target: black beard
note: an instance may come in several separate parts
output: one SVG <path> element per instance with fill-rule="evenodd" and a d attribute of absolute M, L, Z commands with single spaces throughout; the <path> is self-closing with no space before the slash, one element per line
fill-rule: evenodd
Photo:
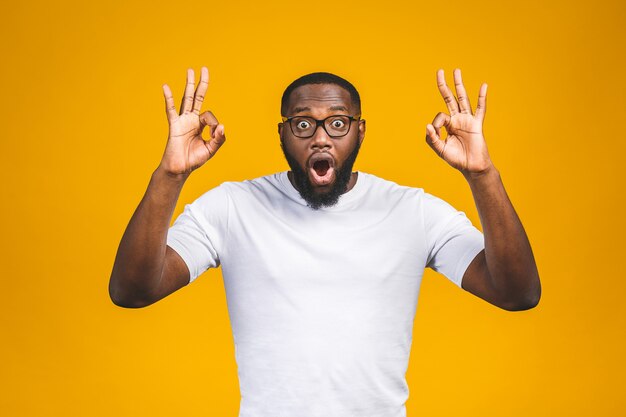
<path fill-rule="evenodd" d="M 284 155 L 293 174 L 293 178 L 298 192 L 312 210 L 317 210 L 323 207 L 330 207 L 335 205 L 338 201 L 339 197 L 347 191 L 347 187 L 351 177 L 352 169 L 360 148 L 360 142 L 357 140 L 355 147 L 341 166 L 342 167 L 335 167 L 336 173 L 336 179 L 330 190 L 324 193 L 316 193 L 313 184 L 311 183 L 307 172 L 301 168 L 295 158 L 286 151 L 282 137 L 281 138 L 281 145 Z"/>

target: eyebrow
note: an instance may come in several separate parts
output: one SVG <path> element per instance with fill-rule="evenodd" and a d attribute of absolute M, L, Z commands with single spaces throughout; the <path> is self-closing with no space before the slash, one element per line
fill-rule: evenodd
<path fill-rule="evenodd" d="M 346 111 L 347 113 L 348 109 L 344 106 L 333 106 L 329 107 L 329 110 L 334 111 Z M 294 113 L 298 113 L 307 111 L 311 111 L 311 108 L 309 107 L 298 107 L 294 108 Z"/>

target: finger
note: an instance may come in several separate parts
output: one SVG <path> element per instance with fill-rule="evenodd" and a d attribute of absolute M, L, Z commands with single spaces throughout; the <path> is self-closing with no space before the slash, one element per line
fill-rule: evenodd
<path fill-rule="evenodd" d="M 200 114 L 201 107 L 204 100 L 208 85 L 208 81 L 209 77 L 208 70 L 206 67 L 202 67 L 200 81 L 198 85 L 195 93 L 193 107 L 192 111 L 196 114 Z"/>
<path fill-rule="evenodd" d="M 439 112 L 434 118 L 432 123 L 435 128 L 438 129 L 443 126 L 447 126 L 450 122 L 451 118 L 448 114 L 441 112 Z"/>
<path fill-rule="evenodd" d="M 436 131 L 432 124 L 428 124 L 426 128 L 426 141 L 429 145 L 439 156 L 443 155 L 445 145 L 444 141 L 440 140 L 439 136 Z"/>
<path fill-rule="evenodd" d="M 487 84 L 483 83 L 481 86 L 479 93 L 476 111 L 476 116 L 482 120 L 484 117 L 486 113 L 486 102 L 487 88 Z"/>
<path fill-rule="evenodd" d="M 205 126 L 209 126 L 210 127 L 211 137 L 213 137 L 215 129 L 218 125 L 219 123 L 217 119 L 213 114 L 212 112 L 208 111 L 206 111 L 199 116 L 200 122 L 201 131 L 203 130 Z"/>
<path fill-rule="evenodd" d="M 165 99 L 167 119 L 170 124 L 175 121 L 178 115 L 177 115 L 173 97 L 170 87 L 166 84 L 162 86 Z"/>
<path fill-rule="evenodd" d="M 461 113 L 472 114 L 471 106 L 468 98 L 462 81 L 461 70 L 457 68 L 454 71 L 454 78 L 456 94 Z"/>
<path fill-rule="evenodd" d="M 441 112 L 437 114 L 433 120 L 432 125 L 438 137 L 441 137 L 440 130 L 442 126 L 447 128 L 449 125 L 451 118 L 448 114 Z"/>
<path fill-rule="evenodd" d="M 191 111 L 192 107 L 194 90 L 195 84 L 194 73 L 193 69 L 187 69 L 187 77 L 186 86 L 183 98 L 181 105 L 180 113 L 181 115 L 186 112 Z"/>
<path fill-rule="evenodd" d="M 226 138 L 223 125 L 219 124 L 215 129 L 214 134 L 211 139 L 207 144 L 207 148 L 212 158 L 222 145 L 225 142 Z"/>
<path fill-rule="evenodd" d="M 459 107 L 456 99 L 447 85 L 445 81 L 444 72 L 441 68 L 437 72 L 437 82 L 439 90 L 446 104 L 451 116 L 459 113 Z"/>

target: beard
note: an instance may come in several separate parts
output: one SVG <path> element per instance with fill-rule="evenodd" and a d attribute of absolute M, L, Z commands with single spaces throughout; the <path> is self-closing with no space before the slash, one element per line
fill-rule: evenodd
<path fill-rule="evenodd" d="M 340 167 L 335 166 L 336 178 L 329 191 L 320 193 L 316 192 L 315 188 L 311 182 L 307 171 L 302 168 L 293 156 L 286 151 L 282 137 L 281 138 L 281 147 L 288 164 L 291 169 L 296 187 L 300 195 L 311 209 L 318 210 L 323 207 L 333 207 L 338 201 L 340 196 L 346 192 L 348 184 L 351 178 L 352 169 L 360 148 L 360 143 L 357 139 L 355 147 Z"/>

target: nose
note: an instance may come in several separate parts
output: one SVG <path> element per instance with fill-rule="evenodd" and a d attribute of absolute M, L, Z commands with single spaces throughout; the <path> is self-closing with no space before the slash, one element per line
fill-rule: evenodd
<path fill-rule="evenodd" d="M 311 146 L 313 149 L 320 148 L 330 148 L 332 143 L 330 138 L 322 125 L 318 125 L 315 132 L 311 140 Z"/>

